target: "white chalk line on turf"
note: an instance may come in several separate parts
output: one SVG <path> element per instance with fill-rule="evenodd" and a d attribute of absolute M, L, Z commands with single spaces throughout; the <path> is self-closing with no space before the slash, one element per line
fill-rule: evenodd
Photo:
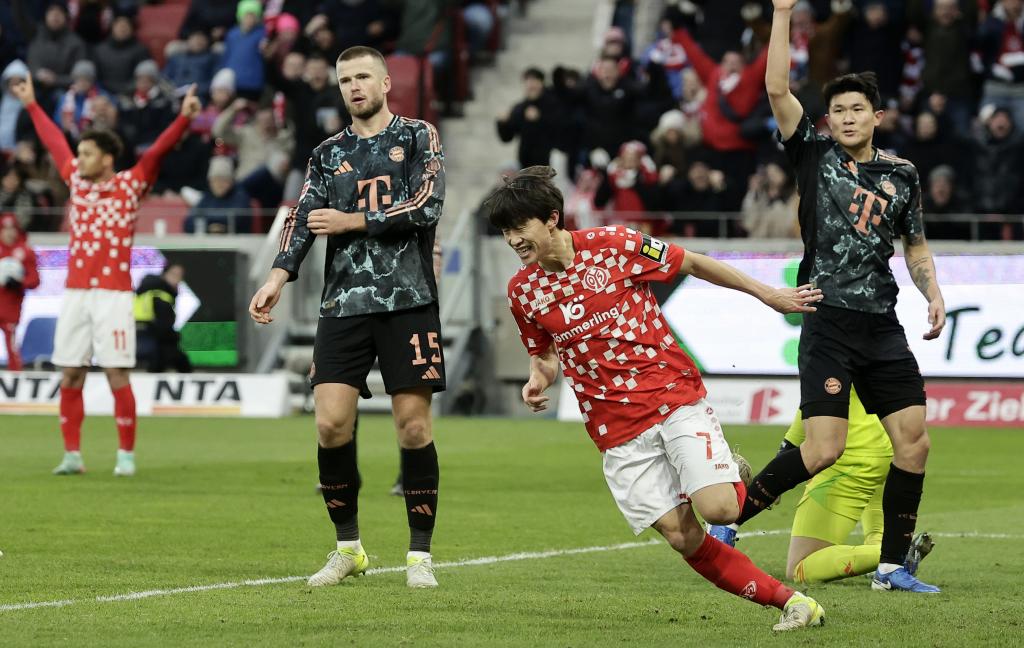
<path fill-rule="evenodd" d="M 92 599 L 70 599 L 12 604 L 0 604 L 0 612 L 4 612 L 51 607 L 61 607 L 88 602 L 104 603 L 141 600 L 147 598 L 217 590 L 222 590 L 306 581 L 309 576 L 287 576 L 289 577 L 266 578 L 166 589 L 156 589 L 115 595 L 97 596 Z M 522 552 L 500 556 L 490 556 L 436 563 L 434 569 L 444 569 L 527 560 L 533 560 L 575 555 L 631 549 L 664 544 L 660 539 L 652 539 L 644 542 L 631 542 L 612 545 L 584 547 L 536 552 Z M 1017 540 L 1024 539 L 1023 534 L 968 532 L 931 532 L 933 537 L 950 538 L 1007 539 Z M 790 535 L 790 529 L 771 529 L 739 533 L 741 539 L 749 539 L 766 536 Z M 405 572 L 405 566 L 370 568 L 366 575 Z"/>

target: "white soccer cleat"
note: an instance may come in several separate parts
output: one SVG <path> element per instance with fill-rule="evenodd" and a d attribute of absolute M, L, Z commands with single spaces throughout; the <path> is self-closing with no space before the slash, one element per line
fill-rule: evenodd
<path fill-rule="evenodd" d="M 424 557 L 420 557 L 411 555 L 407 557 L 407 583 L 408 587 L 418 589 L 438 587 L 438 583 L 434 575 L 431 556 L 429 554 Z"/>
<path fill-rule="evenodd" d="M 113 472 L 114 476 L 121 477 L 129 477 L 134 476 L 136 471 L 133 452 L 118 449 L 117 454 L 117 458 L 116 465 Z"/>
<path fill-rule="evenodd" d="M 362 548 L 357 550 L 346 548 L 330 552 L 326 565 L 308 579 L 307 585 L 314 587 L 336 585 L 350 575 L 363 575 L 369 566 L 368 556 Z"/>
<path fill-rule="evenodd" d="M 795 592 L 785 604 L 779 623 L 773 626 L 773 631 L 779 632 L 793 630 L 805 627 L 824 626 L 825 618 L 824 608 L 813 599 L 799 592 Z"/>
<path fill-rule="evenodd" d="M 62 462 L 51 472 L 55 475 L 74 475 L 85 473 L 85 468 L 80 451 L 65 452 Z"/>

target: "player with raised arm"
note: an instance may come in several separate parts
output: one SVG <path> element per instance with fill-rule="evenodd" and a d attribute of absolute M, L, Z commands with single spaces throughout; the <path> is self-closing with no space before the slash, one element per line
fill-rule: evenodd
<path fill-rule="evenodd" d="M 775 0 L 766 76 L 767 92 L 786 153 L 796 170 L 800 198 L 799 219 L 805 249 L 797 280 L 823 289 L 825 298 L 817 312 L 805 317 L 800 339 L 799 358 L 801 408 L 807 438 L 802 445 L 777 455 L 753 480 L 737 524 L 742 524 L 770 505 L 777 497 L 834 463 L 846 447 L 850 390 L 855 384 L 867 411 L 878 416 L 892 442 L 894 453 L 883 493 L 884 528 L 879 564 L 872 588 L 936 594 L 940 588 L 921 582 L 903 566 L 914 534 L 930 441 L 926 428 L 924 382 L 895 312 L 898 288 L 889 265 L 897 235 L 903 238 L 905 261 L 913 281 L 928 302 L 928 340 L 938 338 L 945 324 L 945 307 L 924 233 L 918 173 L 913 164 L 873 147 L 874 130 L 882 118 L 881 102 L 874 73 L 847 74 L 825 84 L 824 95 L 832 138 L 817 134 L 812 120 L 789 89 L 790 52 L 789 35 L 791 13 L 796 0 Z M 726 542 L 735 540 L 735 528 L 716 527 L 711 531 Z"/>
<path fill-rule="evenodd" d="M 776 631 L 823 624 L 825 610 L 812 599 L 792 590 L 759 569 L 743 554 L 706 534 L 695 513 L 720 525 L 736 518 L 746 490 L 694 362 L 678 347 L 648 284 L 668 281 L 682 273 L 748 293 L 780 312 L 812 312 L 821 292 L 808 287 L 773 289 L 718 261 L 619 226 L 567 232 L 563 225 L 563 197 L 550 179 L 556 174 L 550 167 L 530 167 L 509 178 L 488 199 L 489 218 L 524 264 L 508 283 L 509 304 L 530 357 L 530 377 L 521 394 L 533 412 L 545 410 L 549 398 L 543 393 L 554 383 L 559 367 L 578 400 L 587 431 L 603 455 L 605 479 L 619 508 L 636 535 L 653 526 L 693 569 L 724 591 L 784 610 Z"/>
<path fill-rule="evenodd" d="M 318 235 L 328 236 L 325 280 L 310 379 L 314 394 L 317 427 L 320 489 L 336 532 L 337 550 L 330 553 L 327 564 L 308 580 L 310 586 L 332 585 L 366 570 L 370 562 L 360 542 L 357 514 L 360 482 L 353 431 L 359 396 L 369 397 L 365 379 L 377 359 L 392 406 L 400 448 L 402 484 L 411 536 L 407 561 L 407 585 L 414 588 L 437 587 L 430 552 L 438 499 L 439 466 L 432 434 L 430 405 L 433 392 L 444 390 L 445 374 L 432 254 L 445 192 L 442 149 L 436 129 L 428 123 L 391 114 L 386 101 L 391 82 L 383 55 L 369 47 L 353 47 L 342 52 L 335 65 L 341 94 L 354 123 L 312 151 L 302 193 L 283 230 L 280 250 L 267 281 L 252 298 L 248 312 L 257 323 L 268 323 L 286 282 L 295 280 L 302 261 Z"/>
<path fill-rule="evenodd" d="M 132 286 L 130 272 L 131 254 L 138 206 L 156 181 L 161 161 L 186 131 L 192 118 L 202 109 L 193 84 L 184 97 L 179 115 L 129 170 L 115 172 L 114 163 L 124 147 L 116 134 L 105 130 L 88 130 L 81 134 L 75 156 L 58 126 L 53 123 L 36 101 L 31 75 L 13 85 L 12 92 L 25 106 L 38 135 L 50 153 L 61 177 L 70 189 L 68 229 L 70 233 L 67 282 L 56 327 L 52 363 L 62 368 L 60 399 L 60 422 L 65 450 L 63 461 L 52 471 L 57 475 L 83 474 L 85 468 L 80 451 L 81 426 L 85 415 L 82 391 L 93 358 L 104 371 L 114 398 L 114 415 L 120 441 L 114 474 L 121 477 L 135 475 L 134 450 L 136 431 L 136 407 L 129 376 L 136 361 Z"/>

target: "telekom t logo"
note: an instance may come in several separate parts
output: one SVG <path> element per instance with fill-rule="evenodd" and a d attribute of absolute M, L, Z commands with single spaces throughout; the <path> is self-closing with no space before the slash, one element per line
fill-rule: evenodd
<path fill-rule="evenodd" d="M 565 324 L 569 324 L 573 320 L 577 320 L 583 317 L 585 312 L 584 307 L 581 303 L 576 303 L 564 304 L 560 303 L 559 307 L 565 320 Z"/>
<path fill-rule="evenodd" d="M 770 421 L 773 417 L 779 414 L 780 410 L 773 406 L 773 402 L 782 394 L 776 389 L 771 387 L 759 390 L 753 394 L 751 409 L 749 419 L 751 423 L 762 423 Z"/>
<path fill-rule="evenodd" d="M 851 214 L 859 214 L 859 219 L 855 225 L 855 229 L 864 234 L 868 234 L 867 224 L 869 217 L 873 226 L 879 225 L 881 221 L 881 215 L 887 207 L 889 201 L 862 187 L 858 186 L 854 192 L 853 201 L 850 205 L 849 210 Z M 878 215 L 872 215 L 873 208 L 877 203 L 878 207 Z M 856 200 L 864 195 L 863 207 Z"/>
<path fill-rule="evenodd" d="M 392 198 L 389 192 L 391 191 L 391 176 L 384 175 L 365 180 L 359 180 L 357 183 L 357 192 L 360 196 L 358 203 L 359 209 L 367 209 L 370 211 L 377 211 L 381 205 L 389 207 L 392 203 Z M 379 191 L 378 187 L 378 183 L 383 183 L 384 187 L 384 191 Z M 363 190 L 368 187 L 368 196 L 363 198 Z"/>

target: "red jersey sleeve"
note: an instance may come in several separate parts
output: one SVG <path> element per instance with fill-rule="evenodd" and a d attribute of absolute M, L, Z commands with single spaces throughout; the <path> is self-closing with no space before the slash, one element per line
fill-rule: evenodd
<path fill-rule="evenodd" d="M 144 152 L 134 168 L 139 172 L 139 177 L 151 185 L 157 178 L 162 159 L 175 145 L 181 138 L 190 124 L 190 120 L 179 114 L 175 119 L 161 134 L 148 149 Z"/>
<path fill-rule="evenodd" d="M 33 249 L 26 244 L 23 247 L 25 256 L 22 262 L 24 269 L 24 277 L 22 284 L 25 289 L 34 289 L 38 287 L 40 283 L 40 278 L 38 272 L 38 267 L 36 255 Z"/>
<path fill-rule="evenodd" d="M 53 158 L 57 169 L 65 183 L 69 182 L 73 169 L 74 155 L 63 133 L 60 129 L 37 103 L 27 105 L 27 110 L 39 138 Z"/>
<path fill-rule="evenodd" d="M 667 282 L 671 280 L 679 273 L 685 254 L 685 250 L 678 246 L 636 231 L 624 228 L 626 232 L 626 241 L 623 247 L 627 259 L 626 268 L 634 281 Z"/>
<path fill-rule="evenodd" d="M 514 280 L 509 285 L 508 296 L 510 310 L 516 322 L 522 342 L 531 356 L 539 355 L 549 349 L 553 341 L 553 337 L 531 317 L 527 313 L 525 301 L 529 298 L 525 294 L 514 289 L 517 284 Z"/>

